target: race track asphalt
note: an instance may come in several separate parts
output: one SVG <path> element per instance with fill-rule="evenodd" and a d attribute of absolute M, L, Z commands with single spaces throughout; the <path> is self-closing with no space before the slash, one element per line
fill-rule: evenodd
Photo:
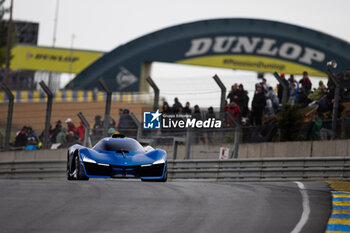
<path fill-rule="evenodd" d="M 292 182 L 254 183 L 244 183 L 190 182 L 145 183 L 139 181 L 93 180 L 80 182 L 60 180 L 0 180 L 0 233 L 24 233 L 28 232 L 39 233 L 55 232 L 60 233 L 120 233 L 164 232 L 189 233 L 221 233 L 225 232 L 250 233 L 290 233 L 298 223 L 304 210 L 302 196 L 297 184 Z M 303 182 L 309 201 L 310 213 L 306 222 L 300 232 L 310 233 L 324 232 L 331 209 L 331 197 L 327 184 L 320 182 Z"/>

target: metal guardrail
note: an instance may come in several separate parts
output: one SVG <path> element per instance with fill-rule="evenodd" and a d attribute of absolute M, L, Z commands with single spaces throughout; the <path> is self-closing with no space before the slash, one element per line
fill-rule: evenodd
<path fill-rule="evenodd" d="M 170 180 L 180 180 L 194 179 L 220 181 L 277 181 L 300 180 L 307 180 L 311 181 L 327 179 L 350 180 L 350 157 L 329 157 L 325 158 L 295 158 L 247 159 L 213 160 L 186 160 L 168 161 L 168 176 Z M 0 162 L 0 178 L 4 179 L 56 179 L 65 177 L 66 161 L 36 161 Z"/>

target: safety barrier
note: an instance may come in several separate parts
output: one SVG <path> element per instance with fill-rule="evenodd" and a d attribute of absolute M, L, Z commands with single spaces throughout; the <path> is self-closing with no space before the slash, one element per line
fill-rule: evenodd
<path fill-rule="evenodd" d="M 229 181 L 277 181 L 300 180 L 328 180 L 332 179 L 343 180 L 350 180 L 350 157 L 329 157 L 327 158 L 280 158 L 248 159 L 216 160 L 186 160 L 168 161 L 168 174 L 170 180 L 194 180 Z M 15 179 L 56 179 L 65 177 L 66 161 L 62 160 L 55 160 L 53 161 L 20 161 L 0 162 L 0 178 Z"/>

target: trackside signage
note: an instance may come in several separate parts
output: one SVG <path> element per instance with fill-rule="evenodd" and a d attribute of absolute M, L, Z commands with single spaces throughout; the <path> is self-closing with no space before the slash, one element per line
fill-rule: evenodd
<path fill-rule="evenodd" d="M 174 114 L 161 114 L 158 109 L 156 112 L 143 112 L 143 129 L 161 129 L 159 128 L 167 129 L 176 129 L 195 128 L 199 129 L 202 128 L 206 129 L 215 128 L 221 128 L 222 124 L 221 120 L 217 120 L 213 118 L 211 118 L 204 120 L 197 119 L 193 116 L 189 114 L 184 114 L 180 113 Z"/>
<path fill-rule="evenodd" d="M 224 53 L 227 54 L 238 54 L 236 53 L 254 54 L 264 56 L 280 57 L 281 58 L 296 61 L 307 65 L 311 65 L 315 62 L 324 62 L 325 58 L 325 53 L 312 48 L 287 41 L 279 45 L 275 39 L 262 37 L 236 36 L 219 36 L 212 38 L 208 37 L 192 39 L 190 49 L 185 53 L 185 57 L 202 56 L 209 53 L 220 54 Z"/>
<path fill-rule="evenodd" d="M 270 73 L 276 72 L 281 73 L 299 75 L 306 71 L 312 76 L 319 77 L 327 77 L 325 70 L 327 61 L 336 60 L 338 64 L 335 73 L 344 72 L 350 63 L 350 43 L 318 31 L 290 24 L 275 21 L 251 19 L 229 18 L 225 19 L 212 19 L 177 25 L 148 34 L 120 46 L 102 57 L 84 70 L 69 84 L 72 89 L 92 89 L 99 85 L 97 77 L 103 77 L 111 88 L 115 91 L 133 92 L 138 91 L 149 91 L 145 78 L 149 76 L 152 62 L 161 62 L 224 68 L 238 70 L 248 70 L 257 72 Z M 77 64 L 80 60 L 72 64 Z"/>

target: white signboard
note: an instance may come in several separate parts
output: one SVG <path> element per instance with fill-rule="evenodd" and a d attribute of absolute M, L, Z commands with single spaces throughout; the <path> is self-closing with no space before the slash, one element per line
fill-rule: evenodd
<path fill-rule="evenodd" d="M 224 147 L 220 147 L 220 151 L 219 158 L 221 160 L 228 159 L 229 157 L 229 148 Z"/>

